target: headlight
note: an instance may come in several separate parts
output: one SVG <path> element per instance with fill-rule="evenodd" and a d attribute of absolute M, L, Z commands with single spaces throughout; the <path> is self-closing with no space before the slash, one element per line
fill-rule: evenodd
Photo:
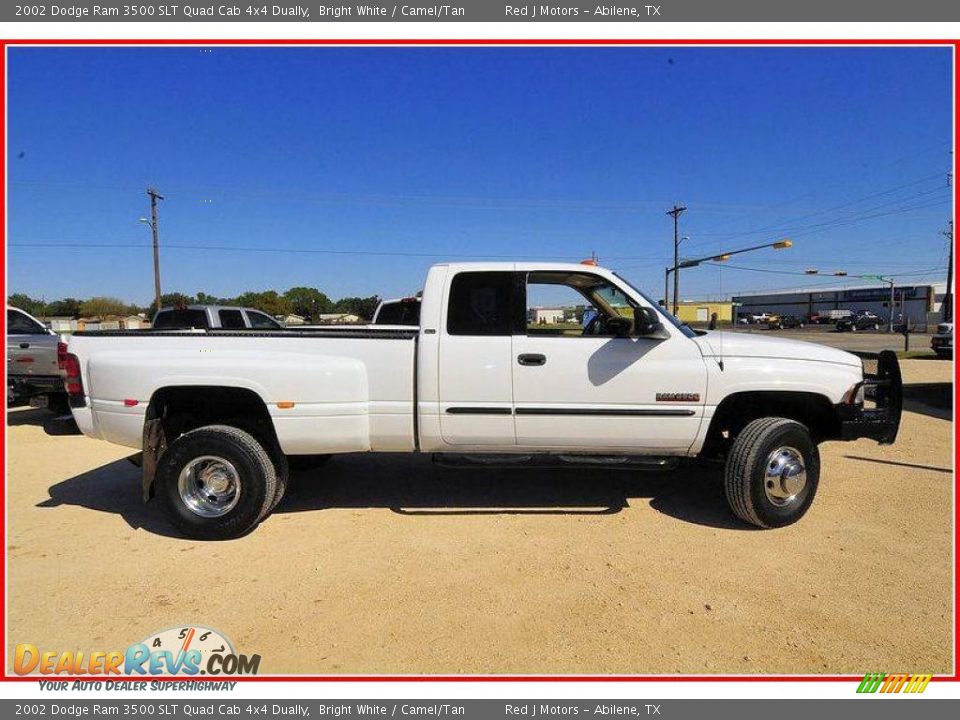
<path fill-rule="evenodd" d="M 852 386 L 844 395 L 842 399 L 842 404 L 853 405 L 862 405 L 864 402 L 864 382 L 859 382 Z"/>

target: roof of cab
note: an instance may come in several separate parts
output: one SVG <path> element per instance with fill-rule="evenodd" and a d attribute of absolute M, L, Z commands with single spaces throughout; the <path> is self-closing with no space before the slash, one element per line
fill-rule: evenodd
<path fill-rule="evenodd" d="M 597 265 L 567 262 L 538 262 L 534 261 L 514 262 L 467 262 L 443 263 L 439 266 L 446 266 L 454 270 L 520 271 L 566 271 L 595 272 L 603 274 L 612 274 L 611 270 Z"/>

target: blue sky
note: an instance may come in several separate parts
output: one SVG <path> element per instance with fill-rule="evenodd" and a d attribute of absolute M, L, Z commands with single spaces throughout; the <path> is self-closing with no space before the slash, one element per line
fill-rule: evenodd
<path fill-rule="evenodd" d="M 426 268 L 435 261 L 488 257 L 576 260 L 592 253 L 657 297 L 672 253 L 672 221 L 664 213 L 676 201 L 690 208 L 681 219 L 682 253 L 691 258 L 790 236 L 793 249 L 749 254 L 721 269 L 706 266 L 683 273 L 683 297 L 717 296 L 745 290 L 836 284 L 833 278 L 803 276 L 804 268 L 892 274 L 907 282 L 943 279 L 946 243 L 940 234 L 951 214 L 951 55 L 943 48 L 202 48 L 10 48 L 8 68 L 9 291 L 45 297 L 112 295 L 145 305 L 153 296 L 150 233 L 137 219 L 148 214 L 147 184 L 160 188 L 163 290 L 228 296 L 247 291 L 310 284 L 331 295 L 400 295 L 419 290 Z"/>

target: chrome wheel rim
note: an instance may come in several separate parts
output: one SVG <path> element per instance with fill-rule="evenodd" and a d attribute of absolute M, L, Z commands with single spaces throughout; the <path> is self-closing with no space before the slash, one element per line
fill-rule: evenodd
<path fill-rule="evenodd" d="M 764 490 L 769 501 L 777 507 L 785 507 L 795 503 L 807 484 L 807 475 L 802 454 L 796 448 L 784 446 L 776 449 L 769 454 L 765 467 L 764 482 Z"/>
<path fill-rule="evenodd" d="M 224 458 L 213 456 L 201 456 L 190 461 L 182 470 L 178 479 L 178 488 L 180 497 L 185 506 L 196 515 L 206 518 L 220 517 L 231 511 L 236 505 L 240 497 L 241 487 L 239 475 L 234 465 Z"/>

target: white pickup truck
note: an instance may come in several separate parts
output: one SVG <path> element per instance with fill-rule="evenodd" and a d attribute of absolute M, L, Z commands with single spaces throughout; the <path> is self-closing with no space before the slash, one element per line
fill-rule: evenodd
<path fill-rule="evenodd" d="M 780 527 L 799 520 L 814 499 L 820 474 L 818 442 L 866 437 L 892 444 L 899 429 L 902 392 L 899 367 L 894 353 L 881 353 L 875 373 L 866 376 L 860 358 L 826 346 L 739 333 L 691 331 L 613 271 L 586 265 L 537 263 L 463 263 L 432 266 L 424 284 L 419 327 L 370 326 L 339 330 L 80 331 L 72 336 L 64 363 L 73 418 L 84 435 L 143 450 L 143 499 L 155 498 L 171 521 L 187 536 L 211 539 L 235 537 L 250 531 L 278 505 L 287 486 L 288 460 L 361 452 L 425 452 L 447 462 L 664 467 L 684 457 L 725 462 L 724 481 L 730 508 L 744 521 L 760 527 Z M 561 299 L 596 311 L 584 326 L 544 320 L 542 308 Z"/>

